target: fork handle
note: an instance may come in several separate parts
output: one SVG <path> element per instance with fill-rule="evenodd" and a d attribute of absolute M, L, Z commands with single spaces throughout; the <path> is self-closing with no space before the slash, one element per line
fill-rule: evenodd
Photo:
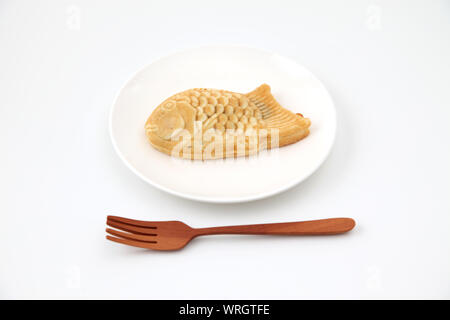
<path fill-rule="evenodd" d="M 297 222 L 279 223 L 265 224 L 245 225 L 216 227 L 194 229 L 196 232 L 196 236 L 220 234 L 237 234 L 260 235 L 328 235 L 344 233 L 351 230 L 355 225 L 355 221 L 350 218 L 331 218 L 327 219 Z"/>

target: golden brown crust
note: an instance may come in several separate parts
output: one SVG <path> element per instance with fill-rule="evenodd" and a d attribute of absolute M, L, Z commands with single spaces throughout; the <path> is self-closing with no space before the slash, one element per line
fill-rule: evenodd
<path fill-rule="evenodd" d="M 157 150 L 173 156 L 191 159 L 211 159 L 244 156 L 255 154 L 265 148 L 280 147 L 297 142 L 309 134 L 310 120 L 283 108 L 279 104 L 270 93 L 270 86 L 264 84 L 248 94 L 243 94 L 222 90 L 198 88 L 184 91 L 168 98 L 154 110 L 148 119 L 145 126 L 146 134 L 150 142 Z"/>

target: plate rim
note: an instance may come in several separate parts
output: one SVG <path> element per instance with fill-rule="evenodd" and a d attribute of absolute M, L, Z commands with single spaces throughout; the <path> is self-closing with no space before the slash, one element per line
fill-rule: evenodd
<path fill-rule="evenodd" d="M 116 103 L 122 92 L 135 77 L 151 65 L 165 58 L 185 52 L 207 48 L 230 47 L 247 49 L 258 51 L 267 54 L 279 54 L 271 51 L 250 46 L 234 44 L 216 44 L 214 45 L 205 45 L 187 48 L 171 52 L 166 55 L 158 57 L 135 72 L 125 81 L 116 94 L 111 105 L 109 113 L 109 134 L 114 150 L 125 165 L 129 169 L 140 178 L 152 186 L 167 193 L 189 200 L 210 203 L 217 203 L 221 204 L 232 203 L 242 203 L 260 200 L 279 194 L 288 190 L 305 181 L 321 167 L 330 154 L 336 139 L 337 123 L 335 103 L 330 94 L 320 79 L 319 79 L 307 68 L 290 57 L 282 56 L 286 60 L 300 66 L 307 71 L 310 75 L 320 86 L 323 89 L 331 103 L 334 121 L 334 127 L 332 133 L 332 138 L 327 151 L 312 169 L 300 179 L 276 189 L 256 195 L 236 198 L 237 197 L 221 198 L 187 194 L 174 190 L 159 184 L 148 178 L 136 169 L 125 157 L 118 146 L 113 133 L 113 116 Z"/>

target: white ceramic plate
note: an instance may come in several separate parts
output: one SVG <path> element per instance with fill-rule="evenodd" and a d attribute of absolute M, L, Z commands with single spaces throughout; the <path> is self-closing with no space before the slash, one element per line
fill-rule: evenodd
<path fill-rule="evenodd" d="M 119 93 L 112 107 L 110 118 L 110 133 L 115 149 L 128 168 L 150 184 L 169 193 L 194 200 L 220 203 L 243 202 L 264 198 L 284 191 L 306 179 L 321 165 L 329 153 L 335 137 L 336 120 L 334 105 L 328 93 L 319 80 L 303 67 L 288 59 L 276 54 L 251 48 L 236 46 L 210 46 L 187 50 L 173 54 L 158 60 L 141 70 L 126 83 Z M 299 112 L 311 119 L 310 136 L 292 145 L 262 153 L 256 157 L 207 161 L 195 161 L 176 159 L 155 150 L 148 142 L 144 132 L 144 123 L 155 107 L 171 95 L 190 88 L 199 87 L 224 89 L 242 93 L 249 92 L 265 82 L 270 85 L 274 96 L 280 104 L 294 112 Z"/>

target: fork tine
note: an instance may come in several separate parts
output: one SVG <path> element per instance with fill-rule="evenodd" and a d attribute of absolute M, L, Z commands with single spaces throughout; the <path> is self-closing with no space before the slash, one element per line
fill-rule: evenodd
<path fill-rule="evenodd" d="M 133 226 L 119 222 L 118 222 L 111 220 L 107 220 L 107 225 L 108 225 L 117 229 L 118 229 L 132 233 L 138 234 L 151 235 L 155 236 L 156 234 L 154 229 Z"/>
<path fill-rule="evenodd" d="M 147 242 L 136 241 L 123 239 L 114 237 L 107 235 L 106 234 L 106 239 L 119 243 L 131 246 L 143 248 L 148 249 L 154 249 L 158 250 L 156 246 L 156 244 Z"/>
<path fill-rule="evenodd" d="M 141 235 L 134 234 L 122 232 L 114 229 L 106 228 L 106 232 L 109 233 L 114 236 L 130 240 L 134 240 L 141 241 L 149 243 L 157 243 L 155 236 Z"/>
<path fill-rule="evenodd" d="M 108 217 L 107 215 L 107 220 L 115 221 L 123 223 L 140 227 L 143 227 L 156 228 L 153 222 L 147 221 L 135 220 L 122 217 L 114 216 L 109 215 Z"/>

